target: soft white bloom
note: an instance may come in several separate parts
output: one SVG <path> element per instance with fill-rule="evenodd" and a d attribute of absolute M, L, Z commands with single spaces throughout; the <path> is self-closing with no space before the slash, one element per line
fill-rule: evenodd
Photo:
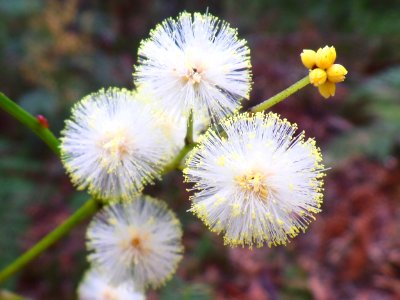
<path fill-rule="evenodd" d="M 157 106 L 157 102 L 150 95 L 146 94 L 141 90 L 138 90 L 137 96 L 152 109 L 156 116 L 155 121 L 159 127 L 161 127 L 163 134 L 165 137 L 168 146 L 173 156 L 177 154 L 185 145 L 185 139 L 187 132 L 188 116 L 177 116 L 170 113 L 162 110 Z M 210 124 L 210 120 L 208 114 L 198 112 L 197 117 L 193 121 L 193 141 L 196 142 L 199 138 L 201 134 Z"/>
<path fill-rule="evenodd" d="M 95 216 L 90 225 L 87 232 L 87 248 L 91 253 L 88 257 L 90 262 L 104 272 L 112 283 L 120 283 L 132 281 L 141 289 L 149 286 L 158 287 L 171 277 L 182 257 L 183 248 L 181 244 L 182 233 L 180 223 L 172 211 L 168 209 L 166 203 L 147 196 L 141 196 L 138 198 L 118 204 L 110 204 Z"/>
<path fill-rule="evenodd" d="M 243 97 L 248 99 L 251 86 L 251 78 L 249 50 L 246 41 L 238 38 L 236 29 L 231 28 L 229 24 L 207 13 L 203 15 L 199 13 L 191 14 L 184 12 L 176 19 L 167 19 L 152 30 L 148 39 L 142 42 L 138 52 L 139 58 L 134 75 L 135 83 L 147 93 L 152 94 L 164 109 L 174 115 L 188 115 L 190 110 L 193 109 L 195 119 L 205 111 L 212 118 L 216 120 L 233 112 L 240 107 L 240 101 Z"/>
<path fill-rule="evenodd" d="M 160 113 L 158 119 L 158 123 L 161 127 L 166 138 L 171 151 L 174 156 L 185 146 L 185 138 L 187 133 L 187 129 L 188 122 L 187 118 L 182 116 L 177 118 L 170 115 L 164 112 L 165 113 Z M 193 141 L 195 142 L 199 139 L 201 131 L 204 131 L 207 125 L 199 120 L 201 119 L 196 119 L 193 125 Z"/>
<path fill-rule="evenodd" d="M 136 97 L 135 93 L 122 89 L 113 88 L 106 90 L 101 90 L 86 97 L 74 106 L 71 119 L 66 121 L 66 126 L 62 133 L 61 146 L 62 160 L 75 185 L 81 189 L 88 188 L 89 192 L 95 196 L 104 199 L 116 199 L 121 198 L 125 199 L 141 191 L 144 185 L 152 181 L 168 158 L 170 151 L 161 127 L 155 121 L 156 117 L 148 106 Z"/>
<path fill-rule="evenodd" d="M 80 284 L 78 288 L 78 294 L 79 300 L 145 300 L 144 294 L 136 291 L 133 285 L 128 283 L 115 286 L 109 284 L 106 277 L 102 273 L 95 269 L 91 269 L 86 272 L 83 279 Z"/>
<path fill-rule="evenodd" d="M 261 246 L 265 243 L 272 245 L 286 244 L 288 237 L 295 237 L 300 230 L 304 231 L 319 209 L 322 202 L 323 167 L 321 163 L 322 157 L 313 139 L 305 140 L 303 133 L 294 137 L 296 126 L 272 113 L 265 115 L 261 113 L 254 115 L 246 113 L 231 117 L 221 123 L 225 133 L 221 135 L 212 129 L 208 130 L 199 146 L 192 151 L 187 160 L 187 167 L 184 171 L 187 181 L 195 183 L 194 188 L 196 192 L 191 198 L 193 203 L 191 210 L 209 226 L 212 231 L 223 232 L 225 243 L 234 246 L 254 245 Z"/>

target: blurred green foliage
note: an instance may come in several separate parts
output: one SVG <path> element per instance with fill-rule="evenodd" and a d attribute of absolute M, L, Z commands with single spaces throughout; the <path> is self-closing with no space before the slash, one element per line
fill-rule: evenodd
<path fill-rule="evenodd" d="M 267 1 L 263 0 L 250 1 L 243 5 L 245 1 L 225 0 L 226 9 L 236 14 L 240 12 L 241 18 L 245 18 L 249 25 L 253 28 L 260 18 L 265 19 L 268 24 L 268 33 L 278 32 L 290 33 L 302 26 L 307 24 L 316 24 L 318 30 L 338 33 L 351 34 L 359 34 L 368 36 L 373 35 L 384 35 L 386 36 L 397 35 L 400 27 L 400 17 L 399 2 L 395 0 L 385 0 L 381 1 L 367 0 L 334 1 L 326 0 L 306 0 L 302 1 L 290 0 L 286 1 L 272 0 Z"/>
<path fill-rule="evenodd" d="M 209 300 L 213 299 L 211 290 L 209 286 L 200 283 L 196 284 L 191 284 L 180 279 L 175 276 L 171 281 L 167 283 L 166 287 L 163 288 L 160 294 L 160 300 L 173 300 L 177 299 L 186 300 Z"/>
<path fill-rule="evenodd" d="M 358 155 L 367 155 L 380 160 L 384 160 L 397 150 L 399 155 L 400 136 L 400 65 L 384 71 L 366 80 L 364 84 L 359 86 L 354 89 L 342 107 L 342 114 L 345 118 L 353 123 L 352 128 L 343 134 L 334 138 L 327 148 L 330 153 L 333 161 L 342 160 Z"/>
<path fill-rule="evenodd" d="M 14 237 L 21 237 L 25 232 L 29 225 L 29 220 L 26 214 L 27 207 L 31 200 L 35 195 L 35 187 L 34 183 L 31 179 L 19 176 L 22 173 L 37 172 L 40 168 L 40 163 L 28 159 L 22 156 L 11 156 L 6 160 L 2 159 L 0 162 L 0 216 L 1 223 L 0 230 L 0 257 L 1 267 L 18 257 L 21 246 L 19 239 Z M 9 150 L 14 147 L 18 147 L 15 142 L 5 139 L 0 139 L 0 148 L 3 152 Z"/>

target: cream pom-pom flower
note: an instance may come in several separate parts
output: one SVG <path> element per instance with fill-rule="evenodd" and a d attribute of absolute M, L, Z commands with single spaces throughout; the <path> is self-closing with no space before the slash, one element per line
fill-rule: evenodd
<path fill-rule="evenodd" d="M 78 288 L 78 296 L 79 300 L 145 300 L 145 295 L 135 289 L 134 285 L 127 283 L 114 286 L 109 283 L 106 277 L 102 273 L 95 269 L 91 269 L 86 272 L 83 279 L 80 284 Z"/>
<path fill-rule="evenodd" d="M 136 94 L 138 98 L 150 107 L 156 116 L 155 121 L 158 126 L 162 128 L 163 135 L 165 136 L 166 142 L 170 152 L 174 156 L 185 146 L 185 139 L 187 132 L 188 120 L 189 116 L 180 116 L 174 115 L 169 112 L 163 110 L 158 107 L 157 103 L 151 95 L 145 93 L 143 90 L 139 89 Z M 201 135 L 210 124 L 209 116 L 205 112 L 196 111 L 197 118 L 193 119 L 193 141 L 195 142 L 199 139 Z"/>
<path fill-rule="evenodd" d="M 94 217 L 87 231 L 87 247 L 90 252 L 88 258 L 92 265 L 98 268 L 106 274 L 112 284 L 133 281 L 138 288 L 145 288 L 150 286 L 154 288 L 158 287 L 173 275 L 179 262 L 182 257 L 183 247 L 181 243 L 182 232 L 180 223 L 172 211 L 168 209 L 166 203 L 147 196 L 140 197 L 120 204 L 111 204 L 106 207 Z"/>
<path fill-rule="evenodd" d="M 247 42 L 238 38 L 236 29 L 231 28 L 229 24 L 209 14 L 204 15 L 197 13 L 191 14 L 184 12 L 178 16 L 177 20 L 167 19 L 151 31 L 149 38 L 141 43 L 138 51 L 139 59 L 134 74 L 135 83 L 147 93 L 152 94 L 164 109 L 175 115 L 188 115 L 192 109 L 196 120 L 198 111 L 206 111 L 212 119 L 217 120 L 239 109 L 241 98 L 248 98 L 251 86 L 251 66 Z"/>
<path fill-rule="evenodd" d="M 99 198 L 106 199 L 126 199 L 140 192 L 146 183 L 151 183 L 171 154 L 169 147 L 162 129 L 155 121 L 156 117 L 148 106 L 142 100 L 138 99 L 135 93 L 124 89 L 111 88 L 107 90 L 101 90 L 86 97 L 74 106 L 71 119 L 66 121 L 66 126 L 62 133 L 61 144 L 61 150 L 62 160 L 74 184 L 80 189 L 88 188 L 89 193 Z"/>
<path fill-rule="evenodd" d="M 191 211 L 204 221 L 213 232 L 224 233 L 225 243 L 234 246 L 262 246 L 265 242 L 268 246 L 285 244 L 301 230 L 305 230 L 315 213 L 319 212 L 322 201 L 322 178 L 324 173 L 321 154 L 313 139 L 305 139 L 303 133 L 294 137 L 296 126 L 272 113 L 266 115 L 259 113 L 253 115 L 244 113 L 226 119 L 221 123 L 225 133 L 221 134 L 212 129 L 208 130 L 199 145 L 192 152 L 186 161 L 187 167 L 184 171 L 186 181 L 194 183 L 195 194 L 191 197 L 192 203 Z"/>

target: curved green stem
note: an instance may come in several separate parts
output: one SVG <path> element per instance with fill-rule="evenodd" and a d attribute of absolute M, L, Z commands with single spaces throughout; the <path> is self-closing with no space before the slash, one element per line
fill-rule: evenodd
<path fill-rule="evenodd" d="M 82 221 L 96 212 L 100 206 L 100 203 L 95 199 L 90 199 L 72 215 L 60 225 L 48 234 L 37 243 L 18 258 L 12 263 L 0 272 L 0 283 L 2 282 L 17 272 L 31 261 L 56 242 L 63 237 L 68 234 L 70 230 L 80 223 Z"/>
<path fill-rule="evenodd" d="M 162 172 L 162 174 L 165 174 L 173 170 L 181 168 L 180 167 L 180 165 L 185 156 L 196 146 L 196 143 L 192 143 L 192 144 L 185 145 L 177 155 L 170 163 L 165 166 Z"/>
<path fill-rule="evenodd" d="M 7 112 L 23 124 L 30 128 L 34 133 L 46 143 L 55 154 L 59 156 L 59 142 L 58 140 L 49 129 L 46 128 L 41 125 L 36 118 L 22 108 L 2 93 L 0 91 L 0 108 Z"/>
<path fill-rule="evenodd" d="M 264 101 L 260 104 L 255 106 L 250 110 L 253 112 L 260 112 L 265 110 L 275 105 L 284 100 L 297 91 L 306 86 L 310 83 L 308 75 L 303 78 L 289 87 L 272 97 Z"/>
<path fill-rule="evenodd" d="M 187 128 L 185 140 L 185 145 L 177 155 L 170 163 L 165 166 L 161 174 L 165 174 L 171 171 L 180 167 L 181 162 L 184 158 L 196 145 L 193 140 L 193 111 L 191 111 L 188 120 L 187 124 Z"/>
<path fill-rule="evenodd" d="M 191 110 L 188 119 L 187 124 L 187 128 L 185 140 L 185 145 L 188 145 L 193 143 L 193 110 Z"/>

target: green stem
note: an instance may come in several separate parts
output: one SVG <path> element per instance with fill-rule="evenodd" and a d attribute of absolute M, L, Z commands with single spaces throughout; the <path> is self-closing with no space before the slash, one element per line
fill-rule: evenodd
<path fill-rule="evenodd" d="M 260 112 L 266 110 L 284 100 L 297 91 L 306 86 L 310 83 L 308 75 L 303 78 L 289 87 L 272 97 L 264 101 L 260 104 L 252 108 L 251 109 L 252 112 Z"/>
<path fill-rule="evenodd" d="M 193 144 L 185 145 L 177 155 L 170 163 L 165 166 L 162 172 L 162 174 L 165 174 L 173 170 L 181 168 L 180 167 L 181 162 L 184 158 L 196 145 L 196 143 L 191 143 Z"/>
<path fill-rule="evenodd" d="M 34 133 L 46 143 L 55 154 L 59 156 L 59 142 L 57 138 L 53 134 L 50 130 L 44 127 L 40 124 L 36 118 L 22 108 L 2 93 L 0 93 L 0 108 L 7 112 L 23 124 L 30 128 Z"/>
<path fill-rule="evenodd" d="M 69 233 L 69 231 L 82 221 L 88 217 L 92 215 L 98 210 L 99 206 L 99 202 L 95 199 L 90 199 L 72 215 L 60 225 L 48 234 L 37 243 L 18 258 L 12 263 L 0 272 L 0 282 L 2 282 L 17 272 L 26 265 L 48 248 L 60 239 Z"/>
<path fill-rule="evenodd" d="M 181 162 L 187 154 L 188 153 L 195 147 L 196 143 L 194 143 L 193 138 L 193 112 L 191 109 L 189 116 L 187 124 L 187 129 L 185 139 L 185 145 L 177 155 L 169 164 L 165 166 L 161 174 L 165 174 L 175 169 L 179 169 L 180 167 Z"/>
<path fill-rule="evenodd" d="M 193 110 L 191 110 L 189 116 L 187 124 L 187 128 L 185 140 L 185 144 L 188 145 L 193 143 Z"/>

